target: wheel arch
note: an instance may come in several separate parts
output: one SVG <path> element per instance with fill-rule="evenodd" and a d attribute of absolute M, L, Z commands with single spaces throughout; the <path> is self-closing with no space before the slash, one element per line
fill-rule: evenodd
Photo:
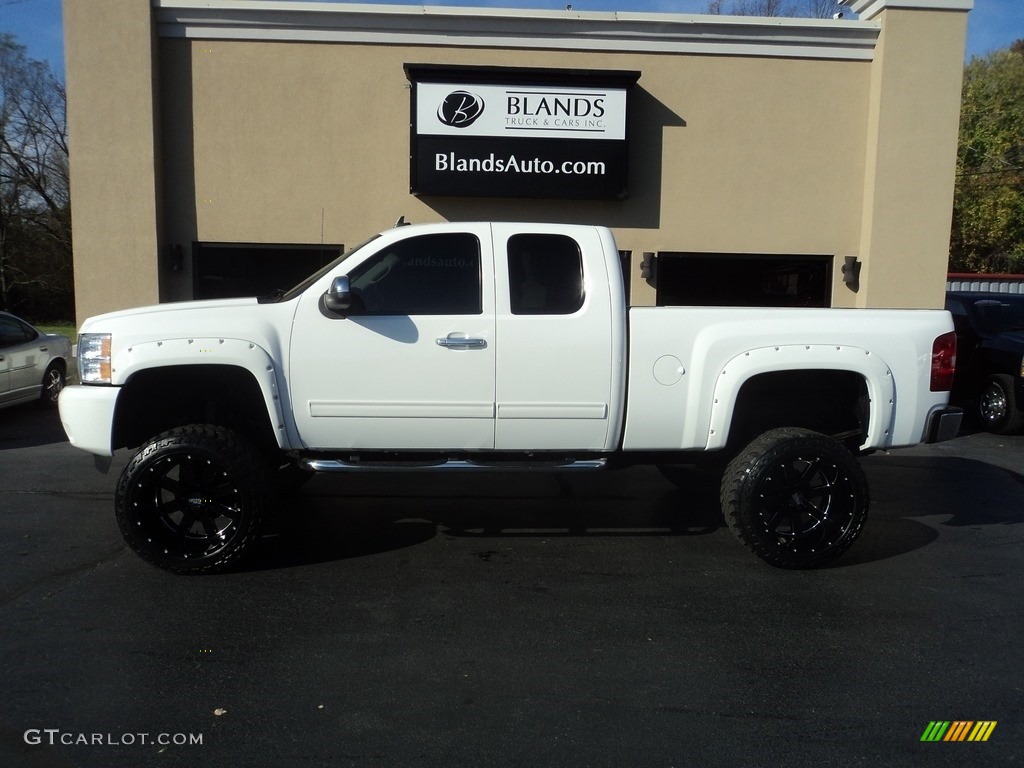
<path fill-rule="evenodd" d="M 201 423 L 226 427 L 245 437 L 264 452 L 286 447 L 281 407 L 276 384 L 269 366 L 265 376 L 259 377 L 248 368 L 231 364 L 209 363 L 205 364 L 179 364 L 149 367 L 133 372 L 121 388 L 113 421 L 112 448 L 133 447 L 162 432 L 189 424 Z"/>
<path fill-rule="evenodd" d="M 857 431 L 846 439 L 852 448 L 866 449 L 884 446 L 895 416 L 896 391 L 891 370 L 880 357 L 863 348 L 831 345 L 788 345 L 751 350 L 735 357 L 722 368 L 716 380 L 708 440 L 708 450 L 724 449 L 728 446 L 740 447 L 767 430 L 784 427 L 799 427 L 833 435 Z"/>
<path fill-rule="evenodd" d="M 68 365 L 66 360 L 62 357 L 53 357 L 48 363 L 45 370 L 49 370 L 51 368 L 59 368 L 66 376 L 68 369 Z"/>

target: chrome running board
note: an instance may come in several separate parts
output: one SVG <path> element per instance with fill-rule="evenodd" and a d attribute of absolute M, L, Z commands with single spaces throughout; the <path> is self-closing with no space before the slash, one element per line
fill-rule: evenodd
<path fill-rule="evenodd" d="M 484 460 L 454 459 L 432 461 L 368 460 L 349 460 L 334 458 L 299 458 L 299 464 L 305 468 L 319 472 L 394 472 L 473 471 L 511 472 L 524 471 L 551 471 L 555 472 L 572 471 L 595 471 L 607 468 L 608 462 L 606 458 L 586 460 L 482 461 Z"/>

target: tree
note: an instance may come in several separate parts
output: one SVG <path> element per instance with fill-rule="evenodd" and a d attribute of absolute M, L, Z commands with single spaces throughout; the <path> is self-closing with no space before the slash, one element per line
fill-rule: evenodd
<path fill-rule="evenodd" d="M 837 11 L 837 0 L 707 0 L 706 13 L 716 15 L 741 15 L 746 16 L 831 18 Z"/>
<path fill-rule="evenodd" d="M 1009 48 L 970 61 L 965 67 L 951 241 L 950 270 L 957 271 L 999 273 L 1024 271 L 1024 40 L 1018 40 Z"/>
<path fill-rule="evenodd" d="M 13 36 L 3 33 L 0 37 L 0 308 L 22 312 L 41 319 L 69 319 L 74 318 L 71 258 L 71 227 L 66 124 L 66 99 L 63 84 L 54 76 L 47 63 L 31 60 Z"/>

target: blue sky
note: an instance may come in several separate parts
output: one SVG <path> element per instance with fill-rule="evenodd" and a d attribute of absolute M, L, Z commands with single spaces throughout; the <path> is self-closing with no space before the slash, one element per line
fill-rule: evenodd
<path fill-rule="evenodd" d="M 63 75 L 63 49 L 61 19 L 61 0 L 0 0 L 0 33 L 13 33 L 32 58 L 49 61 L 54 69 Z M 967 49 L 968 56 L 981 55 L 1006 46 L 1017 39 L 1024 38 L 1024 0 L 976 0 L 969 16 Z M 571 0 L 577 10 L 608 11 L 618 10 L 681 13 L 701 13 L 708 0 Z M 569 0 L 443 0 L 439 2 L 404 2 L 400 0 L 386 0 L 394 4 L 563 9 Z M 379 0 L 361 0 L 375 4 Z"/>

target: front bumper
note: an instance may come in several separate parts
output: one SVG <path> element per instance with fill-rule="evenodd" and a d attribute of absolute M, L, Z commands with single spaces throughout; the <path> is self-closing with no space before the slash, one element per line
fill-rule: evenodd
<path fill-rule="evenodd" d="M 116 402 L 120 391 L 120 387 L 104 386 L 75 385 L 66 387 L 61 393 L 58 402 L 58 408 L 62 424 L 72 446 L 100 456 L 109 457 L 113 455 L 112 444 L 113 425 L 116 409 Z"/>
<path fill-rule="evenodd" d="M 930 413 L 927 425 L 924 443 L 937 443 L 957 437 L 964 414 L 962 408 L 952 407 L 947 407 Z"/>

